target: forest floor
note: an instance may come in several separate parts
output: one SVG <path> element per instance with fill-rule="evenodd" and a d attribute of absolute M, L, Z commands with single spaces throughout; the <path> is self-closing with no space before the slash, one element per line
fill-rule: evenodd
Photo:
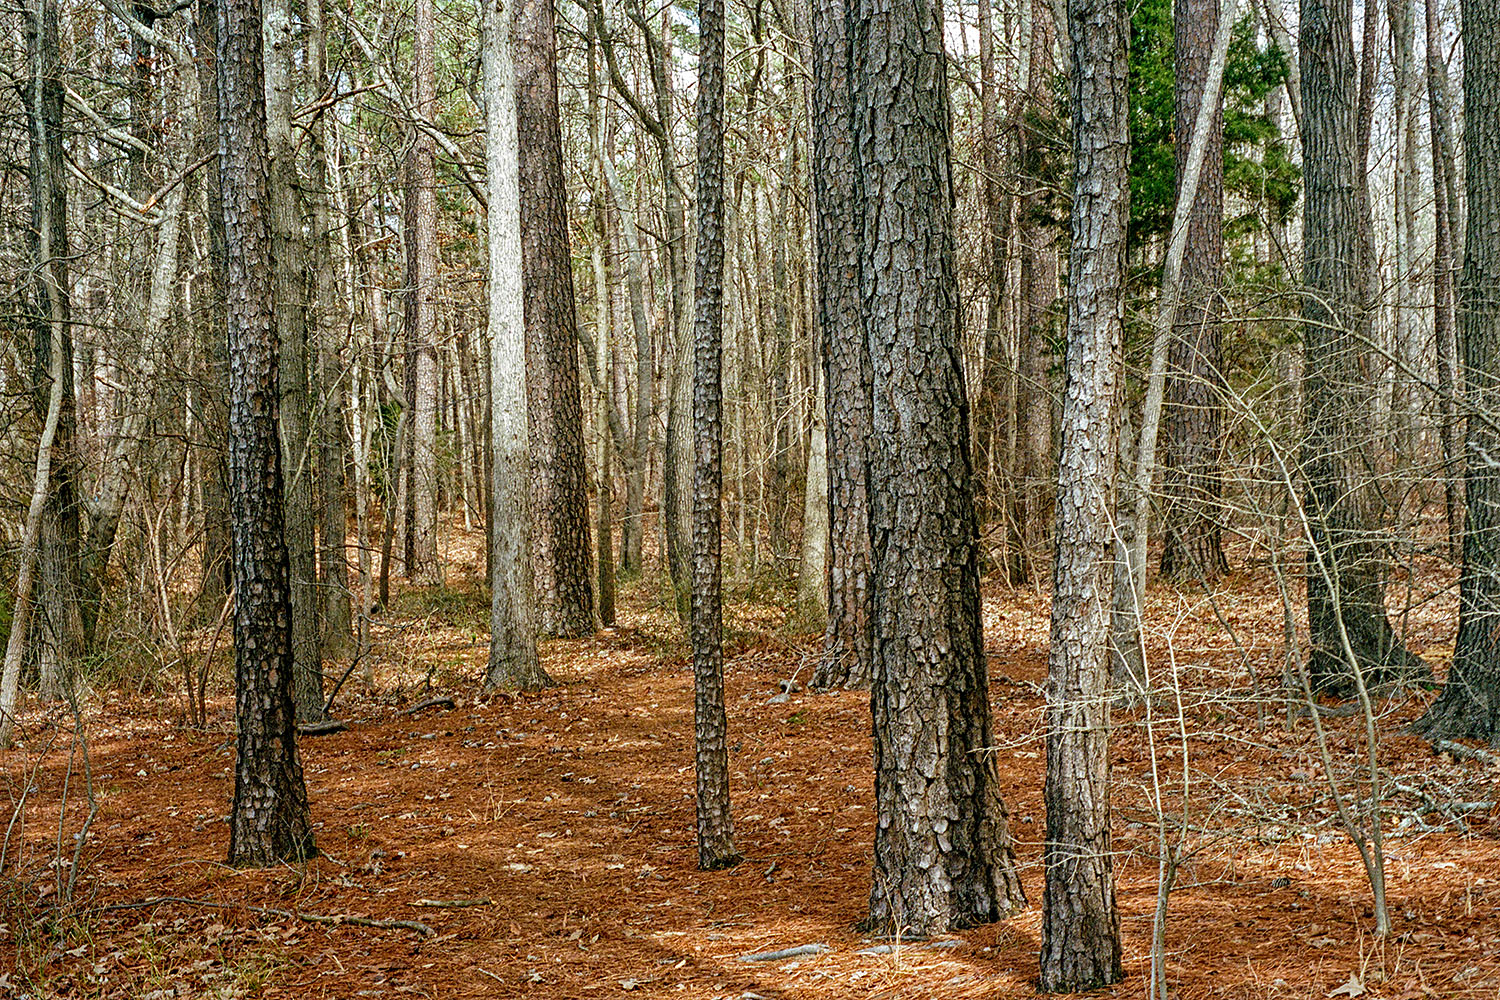
<path fill-rule="evenodd" d="M 853 928 L 866 911 L 873 821 L 867 695 L 799 689 L 776 701 L 782 680 L 807 681 L 818 647 L 814 637 L 789 634 L 773 602 L 738 600 L 728 610 L 727 679 L 735 824 L 745 863 L 715 874 L 694 869 L 691 676 L 677 627 L 644 585 L 624 592 L 619 625 L 587 640 L 547 642 L 543 658 L 558 686 L 531 695 L 478 697 L 487 644 L 486 612 L 471 587 L 404 595 L 376 626 L 375 688 L 342 693 L 335 711 L 349 730 L 301 740 L 320 856 L 305 865 L 244 872 L 224 866 L 234 759 L 226 672 L 216 680 L 210 731 L 183 727 L 176 677 L 165 671 L 158 692 L 96 696 L 85 716 L 96 815 L 85 836 L 71 902 L 72 842 L 85 814 L 83 759 L 67 721 L 30 716 L 21 746 L 0 756 L 0 777 L 12 801 L 0 890 L 0 997 L 376 997 L 987 998 L 1033 996 L 1041 928 L 1046 594 L 991 585 L 984 601 L 999 769 L 1030 906 L 1013 919 L 928 941 L 873 941 Z M 1146 996 L 1161 830 L 1184 854 L 1167 916 L 1166 975 L 1175 997 L 1500 997 L 1500 771 L 1493 761 L 1455 760 L 1400 732 L 1431 695 L 1397 694 L 1380 701 L 1386 868 L 1393 934 L 1374 938 L 1369 881 L 1336 818 L 1312 720 L 1281 693 L 1286 626 L 1275 584 L 1262 568 L 1230 577 L 1214 601 L 1153 587 L 1147 644 L 1166 686 L 1160 699 L 1116 713 L 1114 829 L 1126 981 L 1099 995 Z M 1410 645 L 1441 668 L 1451 653 L 1452 591 L 1403 614 Z M 1339 789 L 1358 806 L 1364 720 L 1333 714 L 1324 723 Z M 779 961 L 743 961 L 747 955 L 814 944 L 827 949 Z M 406 711 L 430 693 L 452 694 L 456 707 Z M 416 923 L 376 927 L 349 918 Z"/>

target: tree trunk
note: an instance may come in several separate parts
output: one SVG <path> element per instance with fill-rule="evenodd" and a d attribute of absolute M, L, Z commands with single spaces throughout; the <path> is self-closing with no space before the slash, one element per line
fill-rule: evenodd
<path fill-rule="evenodd" d="M 1017 558 L 1013 562 L 1013 583 L 1035 579 L 1047 564 L 1044 555 L 1055 492 L 1052 420 L 1053 404 L 1049 372 L 1053 359 L 1053 305 L 1058 293 L 1057 231 L 1053 222 L 1047 218 L 1044 172 L 1047 143 L 1042 129 L 1052 123 L 1055 36 L 1052 10 L 1045 0 L 1032 0 L 1028 79 L 1018 129 L 1018 165 L 1024 192 L 1017 209 L 1020 247 L 1019 366 L 1016 395 L 1019 480 L 1016 489 Z"/>
<path fill-rule="evenodd" d="M 869 346 L 860 327 L 859 259 L 863 225 L 855 193 L 856 175 L 849 33 L 844 4 L 838 0 L 811 0 L 814 84 L 812 94 L 812 172 L 817 221 L 816 239 L 818 300 L 817 319 L 825 381 L 829 525 L 828 622 L 822 653 L 812 681 L 816 687 L 866 687 L 870 680 L 870 532 L 867 482 L 867 449 L 872 427 Z"/>
<path fill-rule="evenodd" d="M 38 695 L 47 700 L 64 696 L 71 688 L 72 672 L 85 650 L 84 618 L 82 613 L 81 514 L 78 490 L 81 462 L 78 450 L 74 386 L 66 190 L 62 124 L 64 87 L 57 0 L 31 0 L 26 34 L 28 67 L 26 94 L 31 208 L 30 240 L 34 265 L 33 343 L 34 407 L 39 419 L 47 420 L 55 388 L 61 393 L 50 462 L 47 501 L 42 509 L 36 542 L 36 627 L 30 641 L 39 676 Z"/>
<path fill-rule="evenodd" d="M 1415 60 L 1415 24 L 1413 0 L 1390 0 L 1387 9 L 1391 28 L 1395 84 L 1394 107 L 1395 156 L 1393 202 L 1395 258 L 1395 334 L 1392 353 L 1399 363 L 1391 381 L 1391 451 L 1398 459 L 1415 465 L 1419 449 L 1417 437 L 1419 372 L 1423 364 L 1420 315 L 1417 296 L 1417 220 L 1416 203 L 1420 188 L 1420 175 L 1417 164 L 1417 110 L 1420 79 Z"/>
<path fill-rule="evenodd" d="M 33 265 L 36 275 L 35 343 L 47 345 L 45 377 L 47 399 L 37 450 L 31 497 L 17 555 L 19 568 L 3 665 L 0 669 L 0 748 L 9 748 L 13 737 L 20 672 L 26 648 L 40 545 L 48 507 L 56 498 L 52 472 L 71 374 L 65 370 L 67 333 L 66 208 L 65 188 L 54 170 L 60 166 L 60 115 L 58 26 L 55 0 L 33 0 L 27 37 L 28 83 L 25 93 L 31 157 Z"/>
<path fill-rule="evenodd" d="M 217 615 L 231 586 L 228 472 L 224 444 L 227 439 L 226 406 L 228 390 L 225 296 L 228 266 L 219 171 L 212 169 L 204 172 L 208 237 L 208 265 L 203 296 L 209 304 L 201 343 L 207 399 L 201 424 L 205 438 L 202 498 L 203 544 L 201 563 L 203 578 L 202 604 L 206 614 Z M 199 0 L 195 23 L 200 105 L 209 119 L 204 129 L 203 150 L 206 155 L 217 155 L 217 125 L 212 111 L 218 106 L 217 72 L 215 66 L 218 20 L 217 0 Z"/>
<path fill-rule="evenodd" d="M 1482 408 L 1500 396 L 1500 306 L 1494 291 L 1500 283 L 1500 14 L 1489 0 L 1463 0 L 1464 143 L 1468 216 L 1463 268 L 1458 291 L 1464 378 L 1469 399 Z M 1464 561 L 1460 581 L 1460 618 L 1452 666 L 1441 695 L 1414 728 L 1430 738 L 1477 739 L 1500 746 L 1500 579 L 1500 469 L 1494 462 L 1500 439 L 1491 414 L 1482 411 L 1469 421 L 1467 433 L 1466 514 L 1463 538 Z"/>
<path fill-rule="evenodd" d="M 722 375 L 724 91 L 724 0 L 703 0 L 699 6 L 699 89 L 697 113 L 697 184 L 698 226 L 696 243 L 693 408 L 694 450 L 692 585 L 690 630 L 695 692 L 694 724 L 698 863 L 701 870 L 715 870 L 735 865 L 741 858 L 734 845 L 730 807 L 726 712 L 723 687 L 721 558 L 722 474 Z"/>
<path fill-rule="evenodd" d="M 234 565 L 237 757 L 228 860 L 234 866 L 266 866 L 304 859 L 315 852 L 305 784 L 296 742 L 289 572 L 284 526 L 279 418 L 278 343 L 273 305 L 272 276 L 262 263 L 271 257 L 273 239 L 267 212 L 269 182 L 260 0 L 220 0 L 217 61 L 219 88 L 219 159 L 229 260 L 227 301 L 230 372 L 229 457 Z"/>
<path fill-rule="evenodd" d="M 309 127 L 311 220 L 316 262 L 312 268 L 314 315 L 317 334 L 317 430 L 319 482 L 319 574 L 322 656 L 343 661 L 353 655 L 352 607 L 346 548 L 348 495 L 345 487 L 348 446 L 345 419 L 349 401 L 349 376 L 342 350 L 348 300 L 337 279 L 344 270 L 344 246 L 334 233 L 332 194 L 335 184 L 328 143 L 330 115 L 319 114 Z M 310 72 L 316 94 L 332 93 L 328 73 L 323 0 L 306 0 Z"/>
<path fill-rule="evenodd" d="M 799 563 L 798 591 L 796 612 L 802 627 L 826 630 L 827 624 L 829 522 L 826 408 L 824 381 L 820 372 L 816 378 L 806 471 L 803 512 L 803 533 Z"/>
<path fill-rule="evenodd" d="M 1457 181 L 1451 176 L 1454 161 L 1447 96 L 1447 70 L 1441 54 L 1441 33 L 1436 12 L 1438 0 L 1426 0 L 1425 9 L 1427 76 L 1434 199 L 1434 255 L 1433 272 L 1434 332 L 1438 371 L 1439 432 L 1442 449 L 1445 508 L 1450 558 L 1457 559 L 1463 530 L 1463 495 L 1458 473 L 1464 435 L 1455 310 L 1454 305 L 1454 222 L 1458 207 L 1454 193 Z"/>
<path fill-rule="evenodd" d="M 299 720 L 321 719 L 324 705 L 321 660 L 320 594 L 317 579 L 311 435 L 307 310 L 307 255 L 303 232 L 301 185 L 296 164 L 297 138 L 292 126 L 295 100 L 293 74 L 297 45 L 289 0 L 271 0 L 265 11 L 267 133 L 270 153 L 269 213 L 272 229 L 271 263 L 274 274 L 275 321 L 280 341 L 279 365 L 282 466 L 286 473 L 285 544 L 291 566 L 292 646 L 295 662 L 293 687 Z"/>
<path fill-rule="evenodd" d="M 517 81 L 524 303 L 527 338 L 527 377 L 531 458 L 532 550 L 537 622 L 543 636 L 583 636 L 598 630 L 594 605 L 582 409 L 578 364 L 578 335 L 569 241 L 558 108 L 553 0 L 521 0 L 515 11 L 514 38 Z"/>
<path fill-rule="evenodd" d="M 437 220 L 434 140 L 426 130 L 417 128 L 413 142 L 410 179 L 412 187 L 410 310 L 412 325 L 408 337 L 410 363 L 408 396 L 412 404 L 410 447 L 411 462 L 408 488 L 411 519 L 407 573 L 413 583 L 424 587 L 443 584 L 443 569 L 438 556 L 438 461 L 437 444 L 440 385 L 440 373 L 437 356 Z M 434 15 L 433 0 L 416 0 L 414 11 L 414 113 L 425 122 L 436 119 Z"/>
<path fill-rule="evenodd" d="M 1369 227 L 1357 132 L 1352 17 L 1349 0 L 1302 0 L 1300 29 L 1305 199 L 1304 244 L 1305 437 L 1302 452 L 1310 548 L 1307 557 L 1307 600 L 1311 652 L 1308 667 L 1314 686 L 1339 693 L 1354 690 L 1353 669 L 1366 672 L 1366 683 L 1418 674 L 1424 666 L 1397 641 L 1385 613 L 1375 488 L 1367 472 L 1374 457 L 1374 398 L 1368 375 L 1371 319 L 1368 309 L 1365 236 Z"/>
<path fill-rule="evenodd" d="M 490 521 L 491 646 L 485 686 L 492 689 L 530 689 L 549 685 L 552 681 L 538 662 L 531 561 L 530 468 L 525 361 L 525 325 L 523 304 L 516 77 L 512 54 L 511 5 L 501 0 L 480 0 L 484 30 L 483 61 L 489 237 L 488 317 L 491 377 L 490 406 L 493 464 Z"/>
<path fill-rule="evenodd" d="M 1186 249 L 1182 264 L 1178 310 L 1170 343 L 1166 384 L 1166 445 L 1163 465 L 1165 502 L 1162 565 L 1163 576 L 1213 583 L 1227 567 L 1220 540 L 1222 417 L 1226 389 L 1218 305 L 1223 273 L 1223 133 L 1222 88 L 1213 87 L 1214 110 L 1187 224 Z M 1175 145 L 1179 198 L 1188 164 L 1189 151 L 1210 71 L 1221 0 L 1178 0 L 1174 20 L 1176 70 Z"/>
<path fill-rule="evenodd" d="M 983 363 L 974 417 L 976 456 L 976 502 L 981 526 L 1005 516 L 1011 459 L 1004 444 L 1008 441 L 1005 425 L 1013 410 L 1008 392 L 1014 367 L 1009 354 L 1009 338 L 1004 324 L 1003 295 L 1007 280 L 1006 276 L 1009 209 L 1002 194 L 998 104 L 994 62 L 993 17 L 990 0 L 979 0 L 978 42 L 980 66 L 980 152 L 985 229 L 983 266 L 986 294 Z M 1008 581 L 1019 575 L 1019 545 L 1012 545 L 1009 531 L 1003 570 Z"/>
<path fill-rule="evenodd" d="M 1109 692 L 1110 680 L 1110 599 L 1114 568 L 1111 522 L 1119 440 L 1115 411 L 1120 385 L 1128 188 L 1128 17 L 1123 0 L 1068 0 L 1068 25 L 1071 44 L 1074 162 L 1065 389 L 1058 480 L 1048 693 L 1045 871 L 1040 984 L 1046 992 L 1079 992 L 1115 983 L 1123 976 L 1110 832 Z"/>
<path fill-rule="evenodd" d="M 928 0 L 863 0 L 848 12 L 849 71 L 858 197 L 860 315 L 870 363 L 868 471 L 871 553 L 872 706 L 877 819 L 868 926 L 899 934 L 930 934 L 1002 918 L 1024 904 L 994 760 L 985 750 L 994 745 L 980 611 L 978 543 L 967 399 L 959 348 L 962 327 L 954 258 L 953 198 L 947 94 L 940 13 Z"/>

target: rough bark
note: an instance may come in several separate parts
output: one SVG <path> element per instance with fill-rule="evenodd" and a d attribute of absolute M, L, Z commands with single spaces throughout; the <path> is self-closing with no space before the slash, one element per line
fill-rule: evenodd
<path fill-rule="evenodd" d="M 724 0 L 702 0 L 699 6 L 699 89 L 697 113 L 697 237 L 696 241 L 693 406 L 694 447 L 692 585 L 690 624 L 695 697 L 694 710 L 697 837 L 699 868 L 707 871 L 731 866 L 741 859 L 734 845 L 730 807 L 726 714 L 723 689 L 721 540 L 722 534 L 722 348 L 724 237 Z"/>
<path fill-rule="evenodd" d="M 219 88 L 219 164 L 229 259 L 227 293 L 228 347 L 230 365 L 229 456 L 235 600 L 234 621 L 237 745 L 235 790 L 230 822 L 229 863 L 244 866 L 267 866 L 306 858 L 315 852 L 306 791 L 296 742 L 289 572 L 283 517 L 283 487 L 279 430 L 278 337 L 275 329 L 271 273 L 261 265 L 272 253 L 272 236 L 265 206 L 268 201 L 266 110 L 262 63 L 261 5 L 259 0 L 220 0 L 217 61 Z"/>
<path fill-rule="evenodd" d="M 543 636 L 583 636 L 596 631 L 582 406 L 579 381 L 578 340 L 558 110 L 554 0 L 521 0 L 514 13 L 514 33 L 519 150 L 524 304 L 527 339 L 527 378 L 532 484 L 532 550 L 537 622 Z"/>
<path fill-rule="evenodd" d="M 850 75 L 852 57 L 844 4 L 838 0 L 812 0 L 813 73 L 812 108 L 812 172 L 817 222 L 817 326 L 824 369 L 827 436 L 829 535 L 828 620 L 823 649 L 813 680 L 816 687 L 863 687 L 869 685 L 870 546 L 866 450 L 871 431 L 870 359 L 860 325 L 859 256 L 862 237 L 856 178 Z"/>
<path fill-rule="evenodd" d="M 1212 583 L 1227 567 L 1220 540 L 1220 506 L 1223 486 L 1220 464 L 1225 386 L 1218 302 L 1223 274 L 1223 216 L 1224 204 L 1222 91 L 1216 88 L 1214 112 L 1188 220 L 1187 241 L 1182 265 L 1177 318 L 1171 335 L 1165 391 L 1166 433 L 1163 467 L 1164 512 L 1162 570 L 1164 576 Z M 1178 191 L 1182 190 L 1190 144 L 1210 71 L 1220 0 L 1178 0 L 1173 23 L 1176 61 L 1175 128 Z"/>
<path fill-rule="evenodd" d="M 859 310 L 869 357 L 868 403 L 872 419 L 867 458 L 871 552 L 871 691 L 877 818 L 868 926 L 900 934 L 927 934 L 999 919 L 1024 904 L 994 760 L 986 752 L 993 742 L 979 600 L 979 557 L 967 399 L 959 350 L 961 325 L 955 263 L 948 99 L 940 11 L 926 0 L 863 0 L 851 9 L 847 27 L 852 59 L 850 79 L 859 224 Z"/>
<path fill-rule="evenodd" d="M 1040 985 L 1047 992 L 1077 992 L 1116 983 L 1123 975 L 1110 832 L 1109 689 L 1110 685 L 1109 628 L 1113 577 L 1111 516 L 1120 438 L 1114 410 L 1119 392 L 1128 193 L 1127 13 L 1122 0 L 1068 0 L 1068 24 L 1071 49 L 1074 163 L 1065 386 L 1058 477 L 1048 691 L 1045 870 Z"/>
<path fill-rule="evenodd" d="M 1476 409 L 1467 426 L 1466 513 L 1463 537 L 1463 566 L 1460 579 L 1460 616 L 1452 666 L 1441 695 L 1414 728 L 1430 738 L 1473 738 L 1500 746 L 1500 461 L 1500 434 L 1491 405 L 1500 395 L 1500 214 L 1500 12 L 1487 0 L 1463 0 L 1464 92 L 1464 141 L 1468 218 L 1463 267 L 1458 288 L 1460 336 L 1463 347 L 1463 374 L 1468 394 Z"/>
<path fill-rule="evenodd" d="M 484 29 L 483 68 L 485 105 L 489 240 L 488 316 L 491 378 L 490 404 L 492 465 L 490 524 L 491 644 L 486 679 L 487 688 L 530 689 L 552 683 L 538 661 L 531 563 L 529 481 L 530 467 L 525 370 L 525 328 L 523 299 L 515 72 L 511 44 L 512 6 L 504 0 L 479 0 Z"/>
<path fill-rule="evenodd" d="M 1357 131 L 1351 0 L 1302 0 L 1300 30 L 1305 202 L 1304 233 L 1304 394 L 1305 428 L 1301 460 L 1306 483 L 1304 506 L 1308 521 L 1307 590 L 1311 679 L 1318 688 L 1339 692 L 1354 690 L 1353 669 L 1362 670 L 1368 684 L 1422 672 L 1422 662 L 1409 654 L 1396 638 L 1385 613 L 1377 496 L 1369 475 L 1375 429 L 1373 389 L 1368 378 L 1371 320 L 1369 311 L 1364 236 L 1369 227 Z"/>

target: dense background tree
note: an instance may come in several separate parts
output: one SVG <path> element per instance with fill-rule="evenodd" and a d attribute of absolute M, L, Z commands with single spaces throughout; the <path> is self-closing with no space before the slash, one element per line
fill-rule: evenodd
<path fill-rule="evenodd" d="M 1500 637 L 1495 626 L 1500 612 L 1500 466 L 1496 460 L 1500 439 L 1491 408 L 1500 384 L 1500 223 L 1500 16 L 1492 5 L 1468 0 L 1463 5 L 1464 159 L 1466 175 L 1467 227 L 1463 268 L 1457 291 L 1464 388 L 1482 409 L 1469 420 L 1466 439 L 1465 518 L 1459 620 L 1452 665 L 1442 694 L 1418 724 L 1418 730 L 1433 738 L 1470 738 L 1500 745 Z"/>
<path fill-rule="evenodd" d="M 1166 503 L 1163 531 L 1162 571 L 1166 576 L 1198 577 L 1209 583 L 1227 568 L 1220 541 L 1221 460 L 1224 371 L 1219 300 L 1223 269 L 1223 112 L 1216 107 L 1191 209 L 1182 269 L 1178 314 L 1170 345 L 1166 389 L 1166 433 L 1163 457 Z M 1187 166 L 1188 153 L 1204 92 L 1219 14 L 1219 0 L 1182 0 L 1176 7 L 1174 19 L 1176 112 L 1174 149 L 1179 193 Z"/>
<path fill-rule="evenodd" d="M 1304 221 L 1304 405 L 1306 428 L 1300 463 L 1307 483 L 1304 507 L 1310 543 L 1307 556 L 1308 672 L 1316 687 L 1352 692 L 1357 669 L 1372 679 L 1396 677 L 1423 669 L 1391 629 L 1384 602 L 1384 562 L 1378 533 L 1382 499 L 1370 474 L 1377 426 L 1373 390 L 1366 375 L 1372 352 L 1372 320 L 1365 235 L 1370 226 L 1363 165 L 1358 162 L 1356 83 L 1351 0 L 1303 0 L 1299 28 L 1303 117 L 1302 138 L 1306 203 Z"/>

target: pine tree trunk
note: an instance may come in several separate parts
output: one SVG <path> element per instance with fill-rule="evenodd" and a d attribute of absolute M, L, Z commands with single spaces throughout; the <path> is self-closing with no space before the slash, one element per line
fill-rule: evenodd
<path fill-rule="evenodd" d="M 228 255 L 229 457 L 234 565 L 237 756 L 228 859 L 231 865 L 260 867 L 301 860 L 315 853 L 306 789 L 296 742 L 289 564 L 285 540 L 279 419 L 278 342 L 273 305 L 272 274 L 262 265 L 271 255 L 273 237 L 267 212 L 269 179 L 260 0 L 220 0 L 218 50 L 220 165 Z"/>
<path fill-rule="evenodd" d="M 984 262 L 986 300 L 984 318 L 984 355 L 974 419 L 976 478 L 976 500 L 981 527 L 1005 515 L 1011 461 L 1005 446 L 1008 440 L 1005 424 L 1013 410 L 1009 396 L 1013 366 L 1004 318 L 1009 209 L 1002 192 L 997 83 L 995 79 L 993 14 L 990 0 L 979 0 L 978 36 L 981 101 L 980 150 L 985 229 Z M 1009 581 L 1020 574 L 1018 540 L 1009 532 L 1003 572 Z"/>
<path fill-rule="evenodd" d="M 581 394 L 579 383 L 577 329 L 558 108 L 553 0 L 521 0 L 515 11 L 514 36 L 517 83 L 524 302 L 527 337 L 527 375 L 532 481 L 532 547 L 537 623 L 543 636 L 583 636 L 596 631 Z"/>
<path fill-rule="evenodd" d="M 1463 375 L 1469 399 L 1478 407 L 1487 407 L 1500 396 L 1500 306 L 1495 289 L 1500 286 L 1500 13 L 1489 0 L 1463 0 L 1464 92 L 1464 144 L 1468 214 L 1463 269 L 1458 290 L 1460 337 L 1464 346 Z M 1493 457 L 1500 449 L 1500 433 L 1488 416 L 1477 416 L 1467 424 L 1466 514 L 1463 538 L 1463 566 L 1460 581 L 1460 618 L 1452 666 L 1441 695 L 1414 728 L 1430 738 L 1477 739 L 1500 746 L 1500 470 Z"/>
<path fill-rule="evenodd" d="M 863 229 L 855 196 L 856 175 L 848 24 L 841 0 L 811 0 L 814 83 L 812 93 L 812 172 L 817 221 L 817 319 L 825 381 L 829 523 L 828 622 L 822 654 L 812 682 L 819 687 L 864 687 L 870 683 L 870 544 L 866 451 L 872 426 L 869 347 L 860 328 L 859 256 Z"/>
<path fill-rule="evenodd" d="M 1024 905 L 994 760 L 985 750 L 994 745 L 980 610 L 978 537 L 967 399 L 959 350 L 962 329 L 955 262 L 948 100 L 939 9 L 925 0 L 863 0 L 849 11 L 850 87 L 858 189 L 860 315 L 870 363 L 867 397 L 872 419 L 868 450 L 872 658 L 871 687 L 877 818 L 868 927 L 901 934 L 928 934 L 999 919 Z"/>
<path fill-rule="evenodd" d="M 1109 692 L 1111 677 L 1109 653 L 1110 605 L 1114 567 L 1111 524 L 1119 439 L 1115 410 L 1120 385 L 1129 159 L 1127 68 L 1128 17 L 1123 0 L 1068 0 L 1068 23 L 1071 48 L 1074 162 L 1065 388 L 1061 425 L 1048 690 L 1045 871 L 1040 984 L 1046 992 L 1079 992 L 1115 983 L 1123 976 L 1110 830 Z"/>
<path fill-rule="evenodd" d="M 731 866 L 741 860 L 734 843 L 730 808 L 726 713 L 723 688 L 721 542 L 722 532 L 722 370 L 724 102 L 724 0 L 702 0 L 699 6 L 699 90 L 697 114 L 697 183 L 698 225 L 696 245 L 693 411 L 694 446 L 692 588 L 690 625 L 695 695 L 695 761 L 698 868 L 713 870 Z"/>

